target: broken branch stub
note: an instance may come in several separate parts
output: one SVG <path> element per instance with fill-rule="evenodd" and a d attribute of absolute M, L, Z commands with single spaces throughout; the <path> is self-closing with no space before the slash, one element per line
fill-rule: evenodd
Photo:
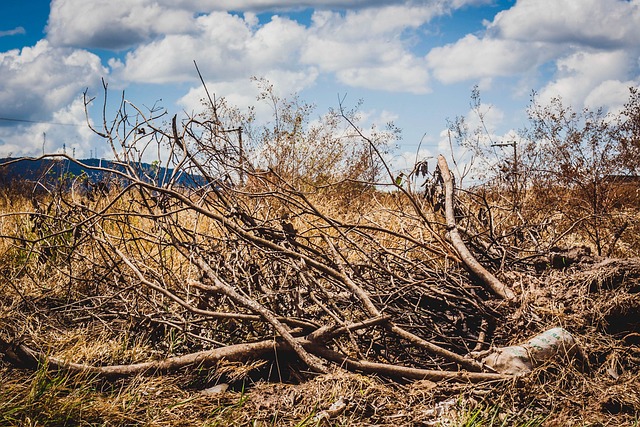
<path fill-rule="evenodd" d="M 451 242 L 467 269 L 472 273 L 479 278 L 489 291 L 503 299 L 510 301 L 514 301 L 516 297 L 512 290 L 510 289 L 480 264 L 470 252 L 463 241 L 458 231 L 455 219 L 454 208 L 454 186 L 450 170 L 445 158 L 440 154 L 438 157 L 438 165 L 444 185 L 445 191 L 445 210 L 446 224 Z"/>

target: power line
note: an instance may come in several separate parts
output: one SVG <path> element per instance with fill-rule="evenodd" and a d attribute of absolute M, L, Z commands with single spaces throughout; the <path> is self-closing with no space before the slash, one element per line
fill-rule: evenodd
<path fill-rule="evenodd" d="M 16 122 L 21 123 L 44 124 L 54 125 L 67 126 L 72 126 L 81 127 L 86 125 L 84 124 L 78 124 L 66 123 L 54 122 L 40 121 L 24 119 L 9 118 L 5 117 L 0 117 L 0 121 Z"/>

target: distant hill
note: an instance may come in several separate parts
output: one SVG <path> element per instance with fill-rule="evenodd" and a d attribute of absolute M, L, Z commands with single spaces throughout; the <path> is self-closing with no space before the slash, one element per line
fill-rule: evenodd
<path fill-rule="evenodd" d="M 0 161 L 0 186 L 11 186 L 19 183 L 38 182 L 52 184 L 60 182 L 62 178 L 72 179 L 85 174 L 91 182 L 106 182 L 115 178 L 115 174 L 104 171 L 89 169 L 97 167 L 114 170 L 123 170 L 122 166 L 108 160 L 100 159 L 86 159 L 78 160 L 79 164 L 64 158 L 29 159 L 3 158 Z M 139 171 L 141 176 L 145 176 L 148 181 L 159 185 L 171 176 L 175 170 L 170 168 L 156 167 L 147 163 L 134 163 L 133 166 Z M 189 187 L 205 185 L 206 181 L 202 176 L 182 173 L 177 180 L 179 184 Z"/>

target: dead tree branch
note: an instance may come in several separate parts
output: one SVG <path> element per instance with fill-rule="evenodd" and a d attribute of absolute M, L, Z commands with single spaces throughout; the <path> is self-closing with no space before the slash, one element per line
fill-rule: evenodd
<path fill-rule="evenodd" d="M 460 235 L 457 228 L 454 211 L 454 186 L 451 173 L 444 156 L 438 155 L 438 165 L 445 187 L 445 212 L 447 224 L 447 228 L 451 242 L 462 260 L 469 270 L 482 281 L 483 284 L 494 294 L 508 301 L 514 301 L 516 297 L 512 290 L 505 285 L 479 263 L 467 248 Z"/>

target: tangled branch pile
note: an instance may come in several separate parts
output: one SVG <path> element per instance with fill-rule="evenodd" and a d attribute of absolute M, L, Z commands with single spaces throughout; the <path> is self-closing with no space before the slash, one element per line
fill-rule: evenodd
<path fill-rule="evenodd" d="M 608 376 L 630 372 L 629 384 L 637 384 L 636 352 L 612 353 L 618 340 L 635 340 L 629 313 L 638 313 L 637 276 L 586 278 L 567 284 L 546 282 L 557 273 L 532 274 L 532 267 L 540 260 L 514 251 L 472 211 L 479 206 L 462 194 L 456 194 L 444 158 L 426 183 L 427 198 L 398 182 L 392 192 L 381 192 L 362 178 L 385 171 L 375 143 L 354 125 L 349 136 L 364 143 L 359 159 L 331 176 L 299 172 L 305 168 L 259 168 L 234 137 L 242 132 L 222 125 L 215 105 L 210 119 L 192 118 L 180 124 L 175 116 L 165 130 L 139 112 L 135 124 L 122 109 L 113 126 L 97 131 L 112 145 L 115 160 L 110 168 L 82 164 L 86 175 L 39 181 L 29 199 L 5 195 L 2 258 L 4 296 L 0 302 L 0 350 L 10 364 L 34 367 L 42 363 L 50 369 L 93 374 L 110 380 L 133 375 L 198 371 L 224 372 L 225 363 L 241 362 L 247 371 L 259 376 L 300 381 L 310 374 L 346 370 L 400 380 L 504 381 L 509 378 L 468 355 L 491 346 L 513 344 L 554 326 L 567 326 L 583 343 L 587 364 L 606 376 L 602 363 L 618 364 Z M 141 166 L 140 159 L 150 148 L 160 148 L 167 168 Z M 294 129 L 281 129 L 269 135 L 281 148 L 297 142 L 294 116 Z M 475 258 L 490 266 L 512 265 L 515 270 L 490 273 Z M 640 402 L 624 401 L 618 411 L 636 413 Z M 95 186 L 89 177 L 98 171 L 109 180 Z M 609 278 L 615 284 L 601 290 Z M 634 263 L 626 272 L 640 270 Z M 466 217 L 464 228 L 455 223 Z M 610 302 L 605 309 L 601 297 Z"/>

